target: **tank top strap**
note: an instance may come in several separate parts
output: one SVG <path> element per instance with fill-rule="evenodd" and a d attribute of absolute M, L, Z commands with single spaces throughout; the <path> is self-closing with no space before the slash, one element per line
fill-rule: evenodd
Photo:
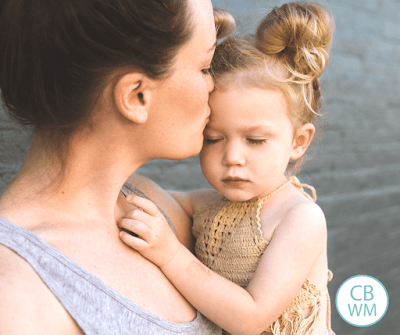
<path fill-rule="evenodd" d="M 172 335 L 181 334 L 190 335 L 194 334 L 201 335 L 221 334 L 221 329 L 203 316 L 198 311 L 196 318 L 192 321 L 184 323 L 177 323 L 166 320 L 159 316 L 152 313 L 115 290 L 97 277 L 73 261 L 60 251 L 32 232 L 5 219 L 0 216 L 0 244 L 5 246 L 20 256 L 30 265 L 68 312 L 85 334 L 90 335 L 106 335 L 110 334 L 121 335 L 133 333 L 138 334 L 153 334 Z"/>

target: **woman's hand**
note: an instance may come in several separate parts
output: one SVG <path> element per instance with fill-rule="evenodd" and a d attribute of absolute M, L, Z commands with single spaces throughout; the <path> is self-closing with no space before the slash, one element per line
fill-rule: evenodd
<path fill-rule="evenodd" d="M 170 262 L 170 261 L 182 246 L 169 226 L 165 218 L 160 212 L 157 206 L 150 200 L 137 196 L 130 195 L 126 197 L 127 202 L 137 207 L 137 208 L 127 212 L 123 218 L 119 220 L 117 224 L 121 228 L 120 239 L 126 244 L 139 252 L 146 258 L 161 268 Z M 134 237 L 131 233 L 138 235 Z"/>

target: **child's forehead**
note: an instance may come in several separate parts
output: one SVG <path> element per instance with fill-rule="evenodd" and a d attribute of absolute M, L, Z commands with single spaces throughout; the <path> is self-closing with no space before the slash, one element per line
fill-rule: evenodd
<path fill-rule="evenodd" d="M 222 90 L 218 89 L 213 92 L 210 97 L 210 102 L 211 114 L 208 129 L 213 130 L 235 129 L 246 132 L 252 131 L 269 132 L 273 131 L 290 121 L 289 114 L 289 106 L 283 93 L 279 89 L 273 88 L 268 89 L 253 87 L 229 87 Z"/>
<path fill-rule="evenodd" d="M 245 88 L 250 87 L 259 87 L 274 86 L 287 80 L 288 76 L 288 71 L 277 59 L 270 57 L 263 57 L 263 61 L 262 63 L 245 68 L 236 69 L 218 74 L 214 79 L 216 88 L 225 89 L 231 87 L 241 87 Z"/>
<path fill-rule="evenodd" d="M 217 87 L 215 89 L 210 95 L 210 105 L 233 105 L 240 106 L 244 105 L 250 108 L 256 104 L 267 105 L 271 103 L 271 100 L 278 101 L 282 104 L 286 104 L 286 98 L 282 91 L 278 87 L 247 85 L 238 85 L 234 84 L 229 86 Z"/>
<path fill-rule="evenodd" d="M 241 132 L 245 133 L 256 132 L 264 134 L 274 133 L 277 129 L 276 125 L 265 123 L 256 123 L 252 124 L 250 123 L 248 124 L 238 124 L 237 128 L 235 128 L 235 131 Z M 227 123 L 215 123 L 211 122 L 207 125 L 206 130 L 210 132 L 217 131 L 215 132 L 222 131 L 223 131 L 227 129 L 230 129 L 230 125 Z"/>

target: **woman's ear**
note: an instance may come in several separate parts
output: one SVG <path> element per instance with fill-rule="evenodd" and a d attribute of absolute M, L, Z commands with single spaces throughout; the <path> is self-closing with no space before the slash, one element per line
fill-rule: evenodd
<path fill-rule="evenodd" d="M 312 140 L 315 133 L 315 127 L 314 125 L 310 123 L 306 123 L 297 129 L 294 138 L 292 145 L 291 154 L 290 158 L 293 160 L 296 160 L 300 158 L 304 155 L 310 144 Z"/>
<path fill-rule="evenodd" d="M 141 124 L 146 122 L 148 117 L 148 111 L 150 96 L 150 92 L 148 89 L 148 83 L 149 79 L 144 75 L 140 73 L 128 73 L 119 78 L 114 89 L 114 95 L 115 103 L 118 109 L 123 116 L 134 123 Z"/>

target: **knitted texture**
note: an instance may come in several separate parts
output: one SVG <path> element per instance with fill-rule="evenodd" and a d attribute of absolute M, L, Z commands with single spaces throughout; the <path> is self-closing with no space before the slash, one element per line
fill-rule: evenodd
<path fill-rule="evenodd" d="M 258 224 L 256 215 L 257 211 L 257 202 L 239 203 L 228 202 L 221 198 L 211 207 L 206 211 L 193 216 L 193 235 L 197 238 L 195 248 L 195 252 L 197 257 L 201 262 L 214 271 L 244 288 L 248 285 L 257 267 L 260 258 L 269 243 L 263 237 L 258 228 Z"/>
<path fill-rule="evenodd" d="M 193 214 L 193 234 L 196 240 L 195 253 L 198 259 L 209 268 L 240 286 L 246 289 L 257 267 L 259 262 L 269 243 L 263 236 L 260 221 L 260 211 L 263 201 L 272 195 L 250 202 L 240 202 L 234 203 L 221 196 L 218 200 L 201 211 Z M 311 335 L 319 318 L 322 304 L 321 300 L 324 294 L 321 289 L 306 279 L 300 291 L 289 307 L 282 314 L 266 331 L 277 335 L 286 334 L 286 329 L 291 329 L 290 335 Z M 316 201 L 315 189 L 311 190 L 313 198 L 304 192 L 304 188 L 309 186 L 300 183 L 296 177 L 292 177 L 288 180 L 310 199 Z M 330 327 L 330 308 L 328 303 L 327 327 L 330 334 L 334 334 Z M 311 308 L 311 312 L 306 318 L 303 314 L 303 309 Z M 286 186 L 286 182 L 279 190 Z M 278 193 L 274 190 L 273 194 Z"/>

